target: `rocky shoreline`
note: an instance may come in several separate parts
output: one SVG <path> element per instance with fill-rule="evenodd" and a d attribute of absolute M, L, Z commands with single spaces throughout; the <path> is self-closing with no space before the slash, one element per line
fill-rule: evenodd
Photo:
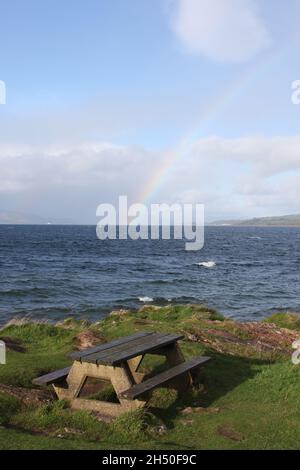
<path fill-rule="evenodd" d="M 273 315 L 262 322 L 247 322 L 243 323 L 229 319 L 223 318 L 215 311 L 201 305 L 179 306 L 177 308 L 177 322 L 168 325 L 178 332 L 183 333 L 187 342 L 200 344 L 219 354 L 249 358 L 261 358 L 271 361 L 290 357 L 293 352 L 292 343 L 300 338 L 300 316 L 295 313 L 282 313 Z M 73 339 L 74 349 L 81 350 L 106 341 L 106 336 L 101 326 L 107 322 L 112 330 L 121 323 L 131 320 L 140 328 L 161 328 L 161 323 L 168 324 L 168 312 L 174 317 L 174 307 L 162 307 L 150 305 L 145 305 L 141 309 L 134 311 L 124 309 L 112 311 L 108 319 L 94 323 L 80 321 L 70 318 L 62 322 L 57 323 L 54 328 L 77 331 Z M 48 404 L 56 397 L 48 390 L 40 390 L 0 383 L 0 392 L 10 395 L 22 401 L 27 406 Z M 9 322 L 0 332 L 0 340 L 5 341 L 7 350 L 25 354 L 27 350 L 26 345 L 18 338 L 9 336 L 7 331 L 11 328 L 22 330 L 26 324 L 45 325 L 45 322 L 33 322 L 28 319 L 16 319 Z M 188 310 L 190 315 L 181 318 L 180 309 Z"/>

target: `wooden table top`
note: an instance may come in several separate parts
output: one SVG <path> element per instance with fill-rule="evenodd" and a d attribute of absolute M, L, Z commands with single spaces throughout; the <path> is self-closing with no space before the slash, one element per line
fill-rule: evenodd
<path fill-rule="evenodd" d="M 149 353 L 166 346 L 176 343 L 178 340 L 183 339 L 183 335 L 173 334 L 168 334 L 152 332 L 139 332 L 139 333 L 126 337 L 121 338 L 117 340 L 78 352 L 72 354 L 71 357 L 75 360 L 97 364 L 108 365 L 113 366 L 125 361 L 144 354 Z"/>

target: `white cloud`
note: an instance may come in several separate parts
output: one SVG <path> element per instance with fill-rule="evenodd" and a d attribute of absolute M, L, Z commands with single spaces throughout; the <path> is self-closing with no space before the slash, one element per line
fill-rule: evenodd
<path fill-rule="evenodd" d="M 252 58 L 258 53 L 268 47 L 271 41 L 270 36 L 253 0 L 174 0 L 171 4 L 171 25 L 173 30 L 186 49 L 191 52 L 205 56 L 217 61 L 229 61 L 238 62 L 248 60 Z"/>
<path fill-rule="evenodd" d="M 144 148 L 125 146 L 118 146 L 108 143 L 98 142 L 71 146 L 66 145 L 45 147 L 0 145 L 0 209 L 7 209 L 57 217 L 70 218 L 77 221 L 92 221 L 98 204 L 102 202 L 117 202 L 118 195 L 127 194 L 131 202 L 140 202 L 139 197 L 148 183 L 156 179 L 165 157 L 164 151 L 150 151 Z M 198 141 L 178 157 L 178 150 L 174 149 L 175 160 L 168 170 L 163 185 L 154 186 L 153 202 L 196 202 L 205 204 L 208 217 L 244 217 L 299 212 L 300 186 L 300 136 L 288 137 L 249 137 L 230 139 L 219 137 L 209 137 Z"/>
<path fill-rule="evenodd" d="M 31 147 L 0 145 L 0 163 L 1 167 L 0 180 L 0 193 L 9 188 L 16 191 L 46 188 L 70 187 L 74 189 L 79 188 L 87 189 L 92 186 L 100 186 L 104 184 L 119 183 L 123 181 L 130 182 L 131 175 L 135 174 L 137 170 L 148 167 L 147 161 L 151 164 L 146 151 L 133 147 L 118 146 L 113 144 L 100 142 L 70 146 L 65 145 L 44 147 Z"/>
<path fill-rule="evenodd" d="M 193 150 L 197 155 L 198 151 L 214 158 L 218 157 L 220 160 L 232 161 L 235 165 L 239 164 L 250 165 L 251 170 L 261 177 L 268 177 L 275 176 L 284 172 L 295 171 L 300 171 L 300 136 L 282 136 L 268 137 L 259 136 L 255 137 L 244 137 L 229 139 L 225 139 L 218 137 L 213 137 L 201 140 L 194 145 Z"/>
<path fill-rule="evenodd" d="M 300 213 L 300 184 L 300 136 L 272 137 L 253 137 L 228 139 L 217 137 L 213 137 L 202 139 L 195 143 L 178 167 L 174 180 L 176 184 L 178 201 L 186 195 L 186 188 L 196 189 L 202 193 L 203 197 L 202 201 L 206 204 L 208 213 L 228 216 L 230 214 L 243 217 L 289 213 Z"/>

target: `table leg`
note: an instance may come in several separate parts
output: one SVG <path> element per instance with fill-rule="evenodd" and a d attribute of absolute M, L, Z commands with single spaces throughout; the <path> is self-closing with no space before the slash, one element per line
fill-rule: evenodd
<path fill-rule="evenodd" d="M 137 372 L 138 368 L 140 365 L 142 361 L 144 356 L 142 355 L 140 356 L 138 356 L 127 361 L 128 364 L 132 375 L 134 379 L 136 384 L 141 383 L 143 380 L 146 374 L 145 373 Z"/>
<path fill-rule="evenodd" d="M 171 367 L 173 367 L 182 363 L 185 362 L 185 359 L 180 347 L 179 347 L 178 343 L 175 343 L 170 346 L 166 348 L 165 354 L 168 362 Z M 188 372 L 176 379 L 172 382 L 178 391 L 184 391 L 188 389 L 192 384 L 192 378 L 190 372 Z"/>
<path fill-rule="evenodd" d="M 114 418 L 121 414 L 144 406 L 146 402 L 139 400 L 126 400 L 119 397 L 120 393 L 131 387 L 135 383 L 129 366 L 126 362 L 119 367 L 114 367 L 101 365 L 97 365 L 92 363 L 82 363 L 75 360 L 67 378 L 68 387 L 64 388 L 57 385 L 53 386 L 59 399 L 64 399 L 69 400 L 72 408 L 80 410 L 95 411 L 103 414 L 103 416 Z M 119 399 L 120 403 L 113 403 L 96 400 L 92 400 L 81 398 L 79 396 L 85 382 L 88 377 L 106 380 L 111 382 Z"/>

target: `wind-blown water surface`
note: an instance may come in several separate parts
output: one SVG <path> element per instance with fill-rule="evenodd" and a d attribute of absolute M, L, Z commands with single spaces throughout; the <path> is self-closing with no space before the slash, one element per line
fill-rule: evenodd
<path fill-rule="evenodd" d="M 300 228 L 262 228 L 212 227 L 206 228 L 204 249 L 197 252 L 184 251 L 184 241 L 147 241 L 101 241 L 96 238 L 95 227 L 87 226 L 0 226 L 0 320 L 2 324 L 14 316 L 30 315 L 35 318 L 45 318 L 52 321 L 72 316 L 94 320 L 103 318 L 113 309 L 127 307 L 137 307 L 150 302 L 157 304 L 188 302 L 203 302 L 239 320 L 261 319 L 273 311 L 288 308 L 300 311 Z"/>

